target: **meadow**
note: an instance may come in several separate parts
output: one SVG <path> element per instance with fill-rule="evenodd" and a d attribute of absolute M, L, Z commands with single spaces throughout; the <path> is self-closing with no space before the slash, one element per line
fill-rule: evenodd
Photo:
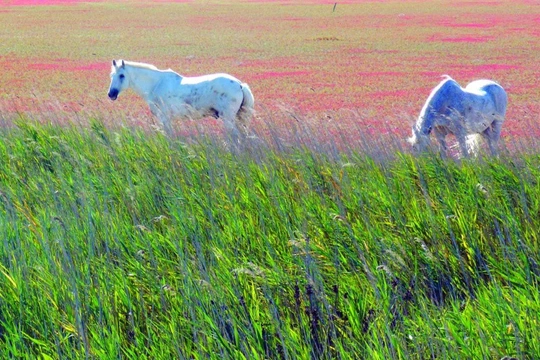
<path fill-rule="evenodd" d="M 540 226 L 540 157 L 538 153 L 538 46 L 540 7 L 533 1 L 435 1 L 391 2 L 306 0 L 294 1 L 131 1 L 101 2 L 8 0 L 0 3 L 0 343 L 0 358 L 55 359 L 498 359 L 536 359 L 540 357 L 540 253 L 537 230 Z M 222 125 L 214 119 L 178 122 L 176 137 L 169 138 L 160 133 L 142 101 L 132 94 L 122 94 L 114 104 L 106 98 L 112 58 L 144 61 L 188 75 L 226 71 L 249 83 L 255 95 L 257 113 L 250 128 L 260 138 L 240 151 L 231 151 L 223 141 Z M 504 146 L 499 158 L 446 159 L 432 153 L 412 157 L 403 141 L 431 89 L 445 73 L 462 83 L 486 76 L 503 84 L 510 96 L 508 119 L 503 128 Z"/>
<path fill-rule="evenodd" d="M 538 116 L 540 91 L 536 84 L 540 59 L 538 43 L 540 17 L 536 1 L 383 1 L 337 2 L 317 0 L 285 1 L 206 1 L 150 2 L 146 1 L 84 2 L 69 0 L 40 1 L 41 6 L 29 6 L 33 1 L 11 0 L 2 4 L 23 4 L 19 6 L 1 6 L 0 20 L 2 24 L 0 48 L 0 107 L 7 112 L 67 113 L 61 121 L 73 122 L 75 111 L 84 122 L 85 113 L 96 114 L 114 124 L 124 122 L 139 127 L 149 127 L 148 111 L 140 99 L 127 95 L 112 104 L 106 96 L 111 60 L 120 58 L 151 63 L 161 68 L 170 68 L 184 75 L 198 75 L 216 72 L 227 72 L 250 84 L 256 98 L 259 116 L 252 125 L 262 133 L 267 131 L 266 121 L 285 127 L 292 121 L 288 113 L 303 115 L 314 128 L 331 122 L 333 126 L 354 127 L 358 124 L 367 132 L 388 134 L 403 138 L 410 134 L 410 128 L 431 90 L 446 73 L 463 85 L 478 78 L 486 77 L 498 81 L 510 94 L 508 122 L 504 129 L 504 136 L 525 138 L 539 135 L 535 120 Z M 220 134 L 222 128 L 218 122 L 208 119 L 200 123 L 203 130 Z M 192 122 L 178 123 L 178 131 L 183 135 L 193 134 L 195 126 Z M 332 122 L 336 111 L 345 118 Z"/>

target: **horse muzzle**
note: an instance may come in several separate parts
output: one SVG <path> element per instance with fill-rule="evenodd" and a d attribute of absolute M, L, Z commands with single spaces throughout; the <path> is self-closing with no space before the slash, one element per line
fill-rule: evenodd
<path fill-rule="evenodd" d="M 113 99 L 113 101 L 117 99 L 119 92 L 118 90 L 114 89 L 113 89 L 109 91 L 108 96 L 112 101 Z"/>

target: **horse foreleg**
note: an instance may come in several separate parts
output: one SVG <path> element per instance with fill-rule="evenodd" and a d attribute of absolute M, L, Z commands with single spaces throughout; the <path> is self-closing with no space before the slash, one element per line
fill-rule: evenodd
<path fill-rule="evenodd" d="M 160 119 L 161 122 L 163 126 L 164 130 L 168 136 L 172 136 L 174 133 L 172 125 L 170 119 L 167 117 L 162 118 L 164 119 Z"/>
<path fill-rule="evenodd" d="M 467 144 L 467 137 L 461 134 L 460 135 L 456 135 L 457 140 L 460 151 L 463 157 L 467 158 L 470 156 L 469 152 L 469 148 Z"/>
<path fill-rule="evenodd" d="M 433 128 L 433 133 L 439 144 L 439 150 L 441 155 L 445 156 L 447 155 L 446 132 L 442 131 L 437 128 Z"/>
<path fill-rule="evenodd" d="M 467 134 L 465 128 L 460 124 L 456 123 L 454 123 L 455 129 L 453 132 L 457 140 L 460 151 L 463 157 L 468 158 L 470 154 L 469 152 L 469 148 L 467 144 Z"/>
<path fill-rule="evenodd" d="M 161 124 L 165 132 L 168 136 L 172 136 L 173 134 L 173 129 L 171 123 L 170 117 L 161 110 L 158 106 L 154 104 L 150 104 L 150 109 L 152 114 L 156 117 L 157 117 Z"/>

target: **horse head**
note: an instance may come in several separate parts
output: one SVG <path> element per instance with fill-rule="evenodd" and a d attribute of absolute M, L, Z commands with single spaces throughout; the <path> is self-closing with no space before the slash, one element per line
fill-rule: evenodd
<path fill-rule="evenodd" d="M 108 97 L 112 100 L 116 100 L 121 91 L 125 90 L 129 85 L 129 83 L 127 74 L 124 60 L 120 60 L 120 63 L 118 63 L 113 59 L 112 64 L 110 78 L 111 76 L 111 82 L 108 93 Z"/>
<path fill-rule="evenodd" d="M 412 146 L 412 149 L 414 153 L 418 153 L 424 151 L 428 148 L 430 144 L 430 140 L 429 133 L 427 134 L 425 133 L 415 125 L 412 129 L 412 136 L 407 139 L 408 143 Z"/>

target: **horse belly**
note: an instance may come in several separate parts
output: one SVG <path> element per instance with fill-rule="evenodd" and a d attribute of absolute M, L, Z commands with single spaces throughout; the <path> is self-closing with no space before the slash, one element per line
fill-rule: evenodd
<path fill-rule="evenodd" d="M 186 117 L 194 119 L 208 116 L 217 117 L 230 117 L 235 116 L 241 105 L 243 98 L 243 92 L 240 84 L 228 78 L 218 78 L 212 80 L 199 83 L 194 83 L 182 84 L 181 89 L 172 86 L 165 91 L 161 97 L 162 106 L 167 107 L 169 112 L 175 117 Z"/>
<path fill-rule="evenodd" d="M 465 125 L 468 133 L 481 133 L 491 126 L 496 116 L 496 110 L 493 104 L 491 103 L 489 98 L 485 96 L 474 99 L 471 103 L 470 107 L 465 115 Z"/>
<path fill-rule="evenodd" d="M 180 118 L 198 119 L 204 116 L 204 114 L 200 114 L 204 111 L 205 105 L 200 103 L 200 99 L 205 94 L 200 94 L 200 93 L 191 89 L 186 89 L 186 87 L 178 88 L 171 87 L 165 91 L 161 92 L 161 94 L 156 94 L 156 98 L 154 102 L 164 113 L 168 113 L 170 117 L 181 119 Z"/>
<path fill-rule="evenodd" d="M 188 104 L 180 101 L 181 102 L 174 102 L 160 103 L 158 107 L 159 107 L 162 112 L 169 115 L 169 117 L 179 119 L 184 118 L 195 119 L 199 117 L 196 110 Z"/>
<path fill-rule="evenodd" d="M 468 134 L 477 133 L 481 133 L 491 126 L 494 119 L 491 111 L 487 113 L 478 111 L 472 111 L 468 116 L 465 122 L 466 129 Z"/>

